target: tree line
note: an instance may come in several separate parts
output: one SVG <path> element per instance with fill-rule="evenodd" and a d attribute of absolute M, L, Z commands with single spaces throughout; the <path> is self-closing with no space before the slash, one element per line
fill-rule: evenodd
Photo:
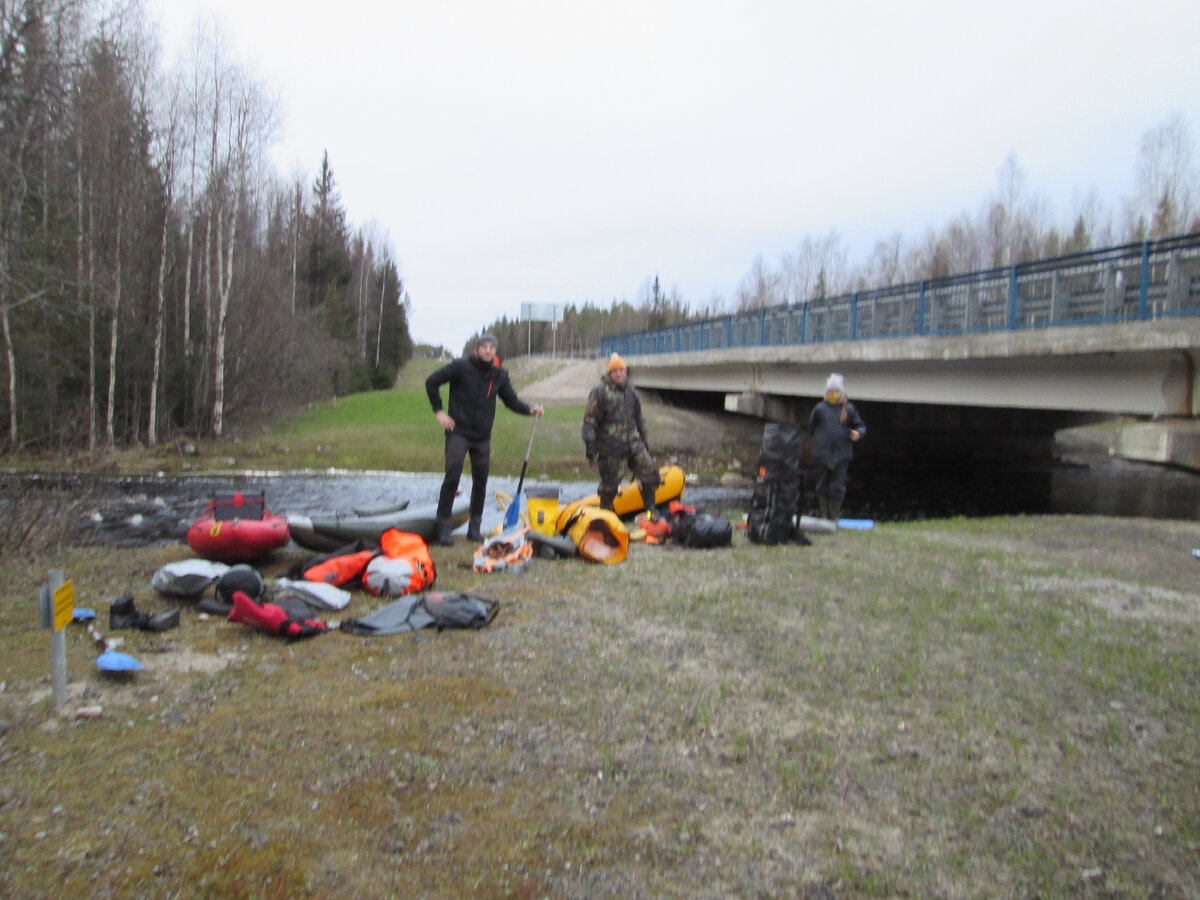
<path fill-rule="evenodd" d="M 797 304 L 863 290 L 904 284 L 1200 231 L 1200 180 L 1190 126 L 1180 111 L 1143 133 L 1137 150 L 1133 194 L 1122 199 L 1116 212 L 1109 210 L 1095 190 L 1078 197 L 1066 223 L 1055 222 L 1048 199 L 1030 187 L 1029 175 L 1012 152 L 997 170 L 995 189 L 984 198 L 975 213 L 961 212 L 941 227 L 912 240 L 897 232 L 878 240 L 865 260 L 852 265 L 846 244 L 835 230 L 818 237 L 806 236 L 774 266 L 757 256 L 731 299 L 715 296 L 700 303 L 689 302 L 674 288 L 664 293 L 657 275 L 646 281 L 634 302 L 614 299 L 607 305 L 593 301 L 565 305 L 563 321 L 555 327 L 500 318 L 483 329 L 497 334 L 502 354 L 595 355 L 604 337 L 778 305 Z"/>
<path fill-rule="evenodd" d="M 314 177 L 280 178 L 266 156 L 278 126 L 276 105 L 263 85 L 231 57 L 215 29 L 196 26 L 187 54 L 168 70 L 159 63 L 159 45 L 137 2 L 114 6 L 94 0 L 0 0 L 0 326 L 6 378 L 0 400 L 4 449 L 63 449 L 161 442 L 182 435 L 221 435 L 227 427 L 336 393 L 390 385 L 413 350 L 403 283 L 385 233 L 349 224 L 327 154 Z"/>

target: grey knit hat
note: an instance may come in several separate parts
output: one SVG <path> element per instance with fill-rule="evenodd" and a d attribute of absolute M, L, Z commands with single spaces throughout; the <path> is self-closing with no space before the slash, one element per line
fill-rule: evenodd
<path fill-rule="evenodd" d="M 498 341 L 495 335 L 489 332 L 485 332 L 477 339 L 476 344 L 477 348 L 481 344 L 490 342 L 494 346 L 498 346 Z"/>
<path fill-rule="evenodd" d="M 836 391 L 840 394 L 845 393 L 844 379 L 842 375 L 837 373 L 833 373 L 828 377 L 825 387 L 825 392 Z"/>

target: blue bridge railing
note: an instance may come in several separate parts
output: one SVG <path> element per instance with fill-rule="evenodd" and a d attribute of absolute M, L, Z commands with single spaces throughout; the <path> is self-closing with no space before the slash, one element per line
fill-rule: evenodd
<path fill-rule="evenodd" d="M 700 351 L 717 349 L 1021 330 L 1059 326 L 1130 322 L 1200 314 L 1200 233 L 1029 263 L 756 310 L 602 339 L 601 352 L 631 355 Z"/>

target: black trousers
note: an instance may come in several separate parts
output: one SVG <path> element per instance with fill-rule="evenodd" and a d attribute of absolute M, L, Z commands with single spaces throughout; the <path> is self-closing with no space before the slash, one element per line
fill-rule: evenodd
<path fill-rule="evenodd" d="M 472 442 L 453 431 L 447 431 L 445 439 L 445 475 L 439 497 L 437 516 L 438 520 L 447 520 L 451 518 L 454 498 L 458 489 L 466 456 L 470 456 L 472 484 L 469 509 L 471 518 L 480 518 L 483 513 L 490 466 L 490 439 Z"/>

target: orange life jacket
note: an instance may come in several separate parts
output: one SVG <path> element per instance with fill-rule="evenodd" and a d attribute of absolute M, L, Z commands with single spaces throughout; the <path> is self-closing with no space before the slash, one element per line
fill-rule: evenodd
<path fill-rule="evenodd" d="M 473 570 L 477 572 L 490 573 L 502 570 L 520 571 L 533 556 L 533 546 L 526 537 L 529 528 L 524 528 L 514 533 L 502 535 L 488 539 L 477 551 L 473 561 Z"/>

